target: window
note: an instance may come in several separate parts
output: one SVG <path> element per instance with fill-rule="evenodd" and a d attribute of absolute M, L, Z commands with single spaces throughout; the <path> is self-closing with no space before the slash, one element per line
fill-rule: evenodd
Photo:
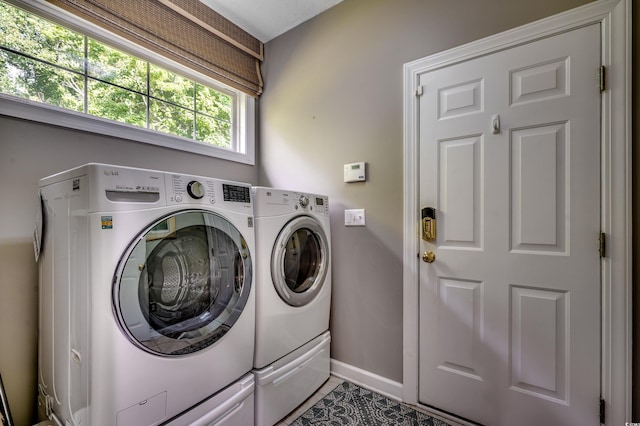
<path fill-rule="evenodd" d="M 77 122 L 79 112 L 85 120 L 90 116 L 128 125 L 110 126 L 101 120 L 97 131 L 103 134 L 106 127 L 114 135 L 235 160 L 253 164 L 251 141 L 247 130 L 253 117 L 248 108 L 253 99 L 245 94 L 192 72 L 179 73 L 169 69 L 167 60 L 160 58 L 154 62 L 125 52 L 114 43 L 108 44 L 28 11 L 0 1 L 0 92 L 5 102 L 19 98 L 27 101 L 26 106 L 41 105 L 70 112 L 73 122 Z M 131 126 L 149 130 L 131 132 Z M 168 137 L 158 138 L 158 132 Z M 0 113 L 7 112 L 0 108 Z"/>

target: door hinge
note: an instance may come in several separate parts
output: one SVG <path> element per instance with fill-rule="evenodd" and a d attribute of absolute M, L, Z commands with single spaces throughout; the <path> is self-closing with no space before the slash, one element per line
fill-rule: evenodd
<path fill-rule="evenodd" d="M 423 87 L 424 86 L 421 85 L 417 86 L 415 93 L 416 96 L 418 97 L 423 95 Z"/>
<path fill-rule="evenodd" d="M 606 90 L 606 70 L 605 66 L 600 66 L 599 75 L 599 88 L 602 93 Z"/>
<path fill-rule="evenodd" d="M 599 404 L 599 408 L 600 424 L 604 424 L 605 422 L 605 400 L 601 398 L 600 399 Z"/>
<path fill-rule="evenodd" d="M 605 258 L 606 256 L 606 234 L 604 233 L 600 233 L 599 238 L 599 253 L 601 258 Z"/>

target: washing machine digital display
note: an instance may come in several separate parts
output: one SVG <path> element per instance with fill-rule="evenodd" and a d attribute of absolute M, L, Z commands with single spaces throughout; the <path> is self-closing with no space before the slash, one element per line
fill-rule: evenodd
<path fill-rule="evenodd" d="M 132 342 L 149 352 L 165 356 L 179 356 L 199 351 L 215 343 L 229 331 L 241 314 L 249 296 L 251 284 L 251 257 L 243 236 L 231 223 L 221 216 L 209 212 L 197 211 L 185 211 L 164 218 L 153 224 L 134 241 L 128 251 L 114 288 L 114 303 L 122 329 Z"/>
<path fill-rule="evenodd" d="M 250 188 L 245 186 L 232 185 L 228 184 L 223 184 L 223 195 L 224 201 L 239 202 L 246 203 L 250 203 Z"/>

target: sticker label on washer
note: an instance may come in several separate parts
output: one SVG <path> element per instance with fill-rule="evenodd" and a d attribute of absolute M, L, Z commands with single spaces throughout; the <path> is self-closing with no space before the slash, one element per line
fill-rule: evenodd
<path fill-rule="evenodd" d="M 112 216 L 102 216 L 101 219 L 101 225 L 102 229 L 112 229 L 113 227 L 113 225 Z"/>

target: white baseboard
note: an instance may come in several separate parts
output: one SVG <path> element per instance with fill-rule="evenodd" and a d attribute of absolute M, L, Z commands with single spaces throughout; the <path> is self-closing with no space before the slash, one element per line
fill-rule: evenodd
<path fill-rule="evenodd" d="M 351 365 L 332 359 L 330 361 L 331 374 L 335 376 L 349 381 L 353 383 L 376 392 L 396 401 L 402 402 L 403 388 L 402 383 L 397 382 Z"/>

